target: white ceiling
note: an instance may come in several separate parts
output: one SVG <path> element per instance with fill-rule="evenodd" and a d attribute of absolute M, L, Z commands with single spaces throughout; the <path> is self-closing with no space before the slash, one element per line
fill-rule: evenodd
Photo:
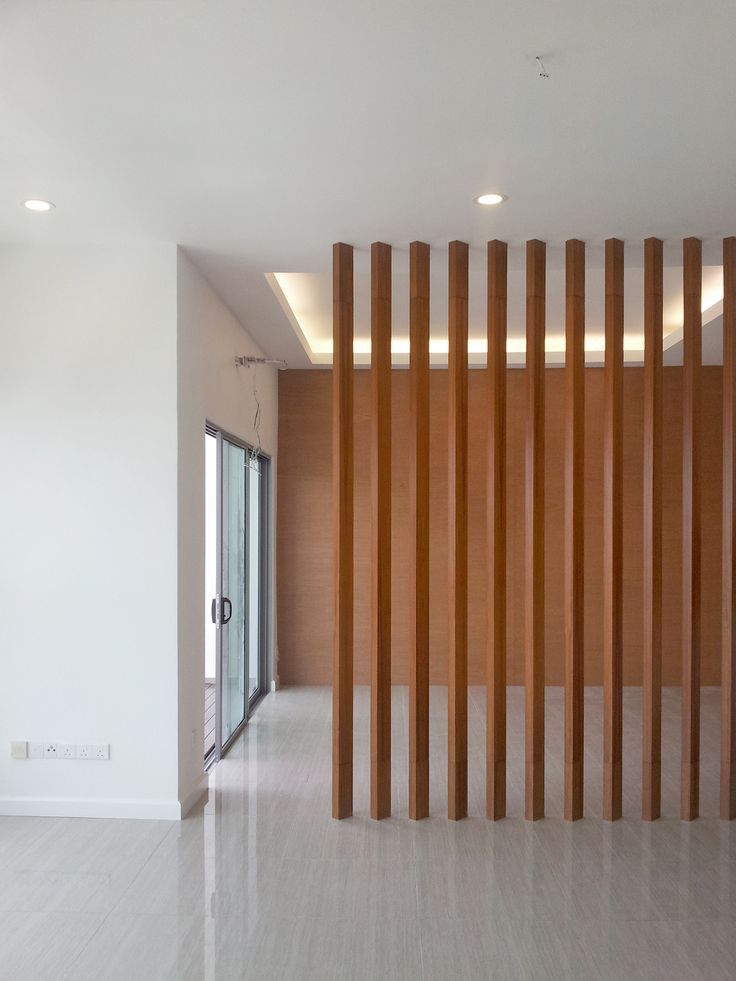
<path fill-rule="evenodd" d="M 3 0 L 0 8 L 0 242 L 176 241 L 185 247 L 226 302 L 269 354 L 301 367 L 310 361 L 264 273 L 311 273 L 318 294 L 329 270 L 332 241 L 355 243 L 364 263 L 370 241 L 385 240 L 397 248 L 397 296 L 404 291 L 401 267 L 409 240 L 427 240 L 439 254 L 452 238 L 470 242 L 477 265 L 488 238 L 507 239 L 518 255 L 525 238 L 548 240 L 553 271 L 559 244 L 571 236 L 589 241 L 592 271 L 604 237 L 618 236 L 630 243 L 629 287 L 635 292 L 637 250 L 644 236 L 659 235 L 668 243 L 666 263 L 676 269 L 683 235 L 704 237 L 706 264 L 718 263 L 718 238 L 736 232 L 734 92 L 736 88 L 736 6 L 729 0 L 556 0 L 507 2 L 280 0 Z M 58 205 L 49 216 L 30 214 L 21 207 L 27 197 L 46 197 Z M 480 209 L 472 199 L 485 190 L 501 190 L 509 200 L 495 209 Z M 539 79 L 536 55 L 543 54 L 550 79 Z M 436 299 L 437 331 L 441 331 L 442 300 Z M 397 337 L 407 333 L 397 306 Z M 629 334 L 640 331 L 632 311 Z"/>

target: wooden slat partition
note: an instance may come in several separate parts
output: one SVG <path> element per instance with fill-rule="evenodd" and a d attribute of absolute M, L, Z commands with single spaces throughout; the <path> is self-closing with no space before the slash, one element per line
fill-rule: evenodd
<path fill-rule="evenodd" d="M 564 510 L 565 532 L 564 612 L 565 620 L 565 758 L 564 815 L 566 820 L 579 820 L 583 815 L 584 763 L 584 496 L 585 380 L 585 244 L 577 239 L 566 242 L 565 452 L 565 491 Z"/>
<path fill-rule="evenodd" d="M 391 247 L 384 243 L 374 243 L 371 248 L 371 520 L 372 541 L 371 560 L 371 787 L 370 808 L 373 819 L 380 819 L 390 816 L 391 808 L 391 467 Z"/>
<path fill-rule="evenodd" d="M 736 499 L 736 238 L 730 236 L 723 241 L 723 265 L 724 287 L 723 312 L 723 442 L 722 615 L 720 814 L 723 821 L 736 819 L 736 548 L 734 514 Z"/>
<path fill-rule="evenodd" d="M 410 246 L 410 481 L 410 586 L 412 597 L 409 691 L 409 816 L 416 821 L 429 815 L 429 393 L 429 350 L 430 250 L 428 245 L 414 241 Z"/>
<path fill-rule="evenodd" d="M 643 509 L 643 677 L 642 818 L 649 821 L 659 819 L 661 810 L 661 693 L 662 671 L 662 510 L 663 340 L 663 246 L 660 239 L 650 238 L 645 241 L 644 263 L 644 446 L 643 469 L 644 500 Z"/>
<path fill-rule="evenodd" d="M 449 637 L 448 702 L 448 815 L 453 821 L 467 816 L 467 653 L 468 547 L 467 538 L 468 516 L 468 435 L 467 348 L 468 326 L 468 245 L 454 240 L 449 247 L 449 343 L 448 364 L 449 386 L 448 398 L 449 432 L 448 528 L 449 534 L 449 604 L 448 615 Z"/>
<path fill-rule="evenodd" d="M 525 814 L 528 821 L 544 817 L 545 693 L 544 660 L 544 444 L 545 411 L 544 404 L 546 251 L 545 243 L 533 240 L 526 243 L 526 351 L 527 407 L 525 504 L 526 541 L 525 546 Z"/>
<path fill-rule="evenodd" d="M 622 592 L 623 588 L 623 510 L 622 505 L 623 421 L 624 245 L 619 239 L 608 239 L 605 244 L 605 346 L 604 393 L 605 407 L 604 436 L 604 556 L 603 621 L 604 695 L 604 733 L 603 818 L 611 821 L 619 819 L 622 813 L 622 678 L 623 656 L 622 642 L 623 622 Z"/>
<path fill-rule="evenodd" d="M 700 635 L 701 627 L 700 574 L 701 568 L 700 471 L 700 383 L 701 349 L 702 245 L 697 238 L 686 238 L 683 243 L 683 289 L 684 313 L 683 336 L 683 542 L 682 575 L 683 590 L 682 651 L 682 703 L 681 820 L 693 820 L 699 812 L 700 698 Z"/>
<path fill-rule="evenodd" d="M 500 241 L 488 242 L 487 266 L 488 418 L 487 522 L 488 572 L 487 623 L 487 770 L 486 789 L 488 818 L 498 820 L 506 816 L 506 348 L 507 326 L 507 244 Z"/>
<path fill-rule="evenodd" d="M 351 816 L 353 811 L 353 248 L 343 243 L 333 245 L 333 464 L 334 610 L 333 655 L 333 685 L 332 816 L 341 819 Z"/>

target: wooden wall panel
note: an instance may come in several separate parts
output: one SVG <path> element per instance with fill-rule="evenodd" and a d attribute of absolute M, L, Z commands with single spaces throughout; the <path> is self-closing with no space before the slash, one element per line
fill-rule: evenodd
<path fill-rule="evenodd" d="M 527 388 L 525 510 L 525 582 L 524 587 L 525 609 L 525 816 L 529 821 L 544 817 L 545 712 L 544 696 L 545 678 L 545 339 L 546 265 L 546 248 L 543 242 L 534 240 L 527 243 L 526 260 L 526 380 Z"/>
<path fill-rule="evenodd" d="M 448 818 L 456 820 L 467 817 L 467 726 L 468 540 L 468 370 L 467 361 L 469 252 L 467 244 L 453 241 L 449 246 L 448 375 L 448 463 L 448 625 L 449 629 L 448 660 Z"/>
<path fill-rule="evenodd" d="M 409 535 L 410 627 L 409 650 L 409 816 L 416 821 L 429 815 L 429 561 L 430 554 L 429 495 L 429 391 L 430 377 L 429 356 L 430 254 L 429 245 L 415 241 L 410 247 L 410 343 L 409 490 L 410 506 Z"/>
<path fill-rule="evenodd" d="M 683 592 L 682 663 L 682 733 L 681 820 L 691 820 L 699 814 L 700 705 L 701 588 L 700 437 L 702 256 L 701 242 L 690 237 L 683 241 L 683 294 L 684 306 L 683 347 L 683 440 L 682 448 L 683 526 L 682 588 Z"/>
<path fill-rule="evenodd" d="M 645 354 L 644 377 L 644 447 L 643 470 L 644 492 L 643 556 L 643 675 L 642 816 L 644 820 L 654 820 L 660 817 L 661 803 L 661 700 L 662 654 L 662 440 L 663 328 L 663 247 L 660 239 L 650 238 L 645 241 Z"/>
<path fill-rule="evenodd" d="M 486 811 L 489 818 L 495 820 L 505 817 L 506 811 L 506 434 L 507 245 L 503 241 L 488 242 L 487 271 L 487 335 L 488 349 L 487 382 L 488 427 L 487 502 L 488 593 L 487 602 L 487 740 Z"/>
<path fill-rule="evenodd" d="M 340 243 L 333 246 L 333 342 L 334 360 L 332 404 L 332 505 L 333 525 L 332 535 L 333 547 L 334 612 L 333 619 L 333 688 L 332 813 L 334 818 L 340 819 L 352 816 L 353 804 L 353 561 L 353 479 L 353 251 L 351 246 Z"/>
<path fill-rule="evenodd" d="M 279 373 L 279 449 L 277 463 L 277 596 L 279 675 L 284 684 L 331 684 L 332 566 L 331 463 L 332 371 L 312 369 Z M 624 369 L 624 431 L 623 452 L 624 684 L 642 684 L 643 368 Z M 682 367 L 663 368 L 663 571 L 662 684 L 681 684 L 682 432 Z M 702 486 L 703 552 L 702 683 L 719 684 L 721 657 L 721 471 L 722 435 L 721 367 L 702 368 L 702 468 L 710 477 Z M 545 556 L 546 572 L 546 683 L 564 684 L 563 552 L 565 377 L 561 368 L 546 368 Z M 486 545 L 487 379 L 485 370 L 469 370 L 469 460 L 469 571 L 468 672 L 471 685 L 486 684 L 487 549 Z M 524 493 L 526 382 L 524 370 L 507 369 L 507 681 L 516 686 L 524 683 Z M 393 638 L 393 683 L 408 684 L 411 622 L 410 559 L 410 372 L 394 370 L 392 438 Z M 588 685 L 602 685 L 602 512 L 603 368 L 586 368 L 585 497 L 585 680 Z M 447 684 L 447 370 L 430 371 L 430 684 Z M 364 685 L 370 682 L 370 371 L 355 371 L 355 682 Z"/>
<path fill-rule="evenodd" d="M 603 533 L 604 543 L 603 618 L 604 720 L 603 817 L 607 820 L 619 820 L 622 810 L 622 693 L 623 671 L 623 351 L 624 249 L 621 240 L 612 239 L 605 242 L 605 299 L 604 438 L 603 442 L 604 464 L 604 512 Z"/>
<path fill-rule="evenodd" d="M 372 541 L 371 574 L 371 817 L 380 819 L 390 816 L 391 810 L 391 438 L 391 397 L 392 375 L 391 334 L 391 247 L 383 243 L 374 243 L 371 248 L 371 523 Z"/>
<path fill-rule="evenodd" d="M 585 647 L 584 592 L 584 491 L 585 479 L 584 456 L 585 426 L 585 245 L 582 241 L 571 240 L 566 243 L 566 311 L 565 402 L 565 489 L 564 512 L 565 549 L 564 572 L 565 662 L 565 751 L 564 813 L 566 820 L 577 820 L 583 817 L 584 762 L 584 653 Z"/>
<path fill-rule="evenodd" d="M 734 508 L 736 502 L 736 238 L 730 237 L 723 242 L 724 287 L 723 326 L 723 486 L 722 629 L 721 752 L 720 814 L 723 820 L 736 819 L 736 550 Z"/>

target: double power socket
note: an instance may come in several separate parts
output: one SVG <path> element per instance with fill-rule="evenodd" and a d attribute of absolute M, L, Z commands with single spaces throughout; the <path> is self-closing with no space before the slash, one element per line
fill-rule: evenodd
<path fill-rule="evenodd" d="M 48 742 L 11 742 L 11 757 L 18 759 L 28 758 L 33 759 L 92 760 L 110 760 L 110 744 L 81 744 L 61 743 L 46 741 Z"/>

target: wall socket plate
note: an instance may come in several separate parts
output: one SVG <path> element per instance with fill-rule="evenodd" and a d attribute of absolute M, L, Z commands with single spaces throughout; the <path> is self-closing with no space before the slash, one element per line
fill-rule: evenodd
<path fill-rule="evenodd" d="M 40 742 L 10 741 L 10 757 L 17 759 L 40 759 L 51 760 L 55 759 L 66 760 L 94 760 L 98 761 L 110 759 L 110 744 L 83 744 L 59 743 L 50 741 Z"/>

